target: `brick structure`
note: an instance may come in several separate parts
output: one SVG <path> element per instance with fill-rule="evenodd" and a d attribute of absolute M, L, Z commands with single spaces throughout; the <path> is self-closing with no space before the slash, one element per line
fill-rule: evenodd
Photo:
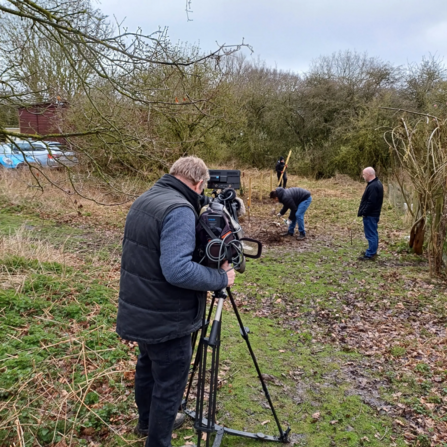
<path fill-rule="evenodd" d="M 44 135 L 54 133 L 62 133 L 61 124 L 61 114 L 68 104 L 59 102 L 60 103 L 41 103 L 19 108 L 19 120 L 20 132 L 23 134 L 33 134 Z M 48 140 L 58 141 L 63 143 L 66 139 L 58 138 L 49 138 Z"/>

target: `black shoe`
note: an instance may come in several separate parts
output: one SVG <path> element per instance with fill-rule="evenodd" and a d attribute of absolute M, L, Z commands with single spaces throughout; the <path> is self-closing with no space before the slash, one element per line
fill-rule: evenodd
<path fill-rule="evenodd" d="M 286 233 L 281 234 L 281 237 L 286 237 L 288 236 L 293 237 L 293 233 L 288 232 Z"/>
<path fill-rule="evenodd" d="M 147 437 L 148 435 L 148 428 L 143 428 L 141 427 L 139 421 L 133 431 L 135 435 L 143 437 Z"/>
<path fill-rule="evenodd" d="M 378 255 L 374 255 L 370 257 L 369 257 L 365 255 L 358 257 L 357 259 L 361 261 L 375 261 L 377 256 Z"/>
<path fill-rule="evenodd" d="M 303 240 L 307 239 L 306 238 L 306 237 L 305 233 L 300 233 L 298 237 L 297 238 L 298 241 Z"/>
<path fill-rule="evenodd" d="M 173 427 L 173 431 L 181 427 L 184 423 L 186 419 L 186 415 L 183 413 L 177 413 L 174 423 Z M 134 433 L 138 436 L 145 437 L 147 437 L 149 432 L 148 427 L 144 428 L 141 427 L 139 421 L 134 429 Z"/>
<path fill-rule="evenodd" d="M 367 251 L 363 251 L 360 253 L 360 257 L 358 259 L 365 257 L 366 257 L 366 252 Z M 377 253 L 371 256 L 372 257 L 367 257 L 369 259 L 375 260 L 377 257 Z"/>
<path fill-rule="evenodd" d="M 184 423 L 186 419 L 186 415 L 183 413 L 177 413 L 173 427 L 173 430 L 175 430 L 181 427 Z"/>

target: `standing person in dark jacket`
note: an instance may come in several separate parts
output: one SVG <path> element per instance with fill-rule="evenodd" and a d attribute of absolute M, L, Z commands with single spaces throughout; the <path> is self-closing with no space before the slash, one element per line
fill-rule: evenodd
<path fill-rule="evenodd" d="M 383 186 L 376 176 L 375 171 L 371 166 L 364 169 L 362 174 L 364 179 L 367 183 L 367 185 L 362 197 L 358 212 L 358 217 L 363 217 L 364 233 L 369 245 L 367 250 L 357 259 L 362 260 L 373 260 L 377 257 L 378 241 L 378 231 L 377 231 L 383 200 Z"/>
<path fill-rule="evenodd" d="M 124 233 L 117 325 L 117 333 L 124 339 L 138 342 L 140 354 L 136 365 L 135 386 L 135 398 L 140 418 L 134 432 L 147 438 L 145 447 L 171 447 L 172 430 L 182 424 L 182 414 L 177 415 L 187 380 L 192 353 L 191 333 L 200 328 L 206 300 L 206 292 L 222 289 L 234 283 L 235 274 L 226 261 L 219 270 L 199 265 L 195 260 L 196 236 L 195 229 L 201 207 L 200 194 L 208 177 L 208 169 L 201 159 L 194 157 L 186 157 L 178 160 L 172 165 L 170 173 L 164 176 L 134 202 L 127 217 Z"/>
<path fill-rule="evenodd" d="M 296 224 L 298 223 L 299 235 L 296 240 L 304 240 L 306 237 L 304 222 L 304 215 L 312 201 L 311 193 L 309 191 L 302 188 L 293 187 L 286 190 L 283 188 L 279 187 L 270 193 L 270 198 L 274 199 L 276 202 L 280 202 L 283 206 L 278 216 L 281 217 L 290 209 L 289 219 L 291 222 L 287 232 L 282 236 L 293 236 Z"/>
<path fill-rule="evenodd" d="M 281 176 L 281 175 L 284 171 L 284 174 L 282 180 L 281 185 L 285 190 L 287 183 L 287 173 L 285 170 L 287 166 L 285 163 L 285 159 L 281 156 L 277 162 L 275 167 L 277 174 L 278 181 L 280 180 Z"/>

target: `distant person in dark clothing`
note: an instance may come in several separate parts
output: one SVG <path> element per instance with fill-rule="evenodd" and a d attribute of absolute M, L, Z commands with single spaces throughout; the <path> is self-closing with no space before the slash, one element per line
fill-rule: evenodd
<path fill-rule="evenodd" d="M 298 223 L 299 237 L 298 235 L 297 240 L 304 240 L 306 237 L 304 222 L 304 215 L 312 201 L 311 193 L 303 188 L 293 187 L 286 190 L 280 186 L 270 193 L 270 198 L 284 205 L 278 215 L 280 218 L 290 209 L 289 219 L 291 222 L 287 232 L 282 236 L 293 236 L 296 224 Z"/>
<path fill-rule="evenodd" d="M 287 174 L 284 169 L 288 166 L 285 163 L 285 158 L 281 156 L 277 162 L 275 167 L 277 174 L 278 181 L 280 180 L 281 176 L 281 175 L 284 171 L 284 174 L 281 182 L 281 186 L 285 189 L 287 184 Z"/>
<path fill-rule="evenodd" d="M 357 259 L 361 260 L 373 260 L 377 257 L 378 241 L 378 231 L 377 231 L 383 200 L 383 186 L 376 176 L 375 171 L 372 167 L 368 167 L 363 170 L 362 176 L 367 183 L 366 188 L 362 197 L 358 212 L 358 216 L 363 218 L 364 233 L 369 245 L 367 250 Z"/>

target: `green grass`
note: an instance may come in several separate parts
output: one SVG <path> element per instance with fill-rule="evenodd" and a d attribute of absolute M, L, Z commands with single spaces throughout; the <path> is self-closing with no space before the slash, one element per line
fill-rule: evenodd
<path fill-rule="evenodd" d="M 377 415 L 375 411 L 363 403 L 360 397 L 352 393 L 352 385 L 343 371 L 343 365 L 356 359 L 358 355 L 339 352 L 330 347 L 312 343 L 302 338 L 301 334 L 285 329 L 278 323 L 267 321 L 243 315 L 244 324 L 248 325 L 251 331 L 250 340 L 252 344 L 262 372 L 274 377 L 274 382 L 266 381 L 283 429 L 290 425 L 292 437 L 299 445 L 318 446 L 328 445 L 331 441 L 337 445 L 360 446 L 366 436 L 372 442 L 368 445 L 383 445 L 374 437 L 376 433 L 390 428 L 390 421 Z M 271 412 L 267 407 L 267 401 L 263 392 L 245 342 L 240 335 L 238 325 L 230 310 L 225 316 L 222 346 L 222 364 L 225 370 L 223 377 L 224 384 L 219 392 L 218 419 L 220 423 L 235 429 L 274 435 L 279 433 Z M 228 436 L 223 445 L 252 445 L 256 443 Z M 311 417 L 316 413 L 320 413 L 318 420 Z"/>
<path fill-rule="evenodd" d="M 134 436 L 128 433 L 135 417 L 135 408 L 129 393 L 129 384 L 123 378 L 124 371 L 132 371 L 135 358 L 135 348 L 120 343 L 113 329 L 116 316 L 116 293 L 91 277 L 91 272 L 59 265 L 12 257 L 1 260 L 10 275 L 27 275 L 21 290 L 8 289 L 0 291 L 0 306 L 3 322 L 0 327 L 1 403 L 13 402 L 21 423 L 26 428 L 24 440 L 28 443 L 35 435 L 41 444 L 54 443 L 71 434 L 81 442 L 87 432 L 98 439 L 107 432 L 107 445 L 119 444 L 122 440 L 108 430 L 117 422 L 130 428 L 121 435 L 130 440 Z M 364 403 L 344 370 L 344 364 L 357 360 L 358 354 L 344 352 L 315 341 L 311 324 L 305 320 L 296 328 L 284 317 L 292 305 L 295 312 L 311 313 L 327 281 L 323 276 L 314 282 L 312 272 L 318 259 L 308 259 L 309 274 L 303 275 L 297 269 L 293 254 L 274 263 L 275 255 L 269 252 L 264 259 L 250 263 L 246 274 L 239 276 L 234 295 L 241 306 L 243 322 L 251 329 L 250 339 L 262 372 L 274 377 L 275 383 L 267 382 L 282 428 L 289 426 L 298 445 L 319 446 L 327 445 L 329 440 L 337 445 L 360 446 L 367 437 L 372 445 L 382 445 L 374 435 L 391 430 L 391 422 Z M 218 421 L 232 428 L 277 435 L 278 431 L 269 410 L 245 343 L 240 334 L 233 311 L 227 307 L 224 313 L 221 372 L 224 383 L 219 392 Z M 253 313 L 262 308 L 262 300 L 275 294 L 271 317 L 253 317 Z M 223 445 L 251 445 L 257 442 L 227 436 Z M 178 438 L 173 440 L 175 445 L 183 445 L 183 436 L 191 436 L 193 429 L 178 431 Z M 2 431 L 2 443 L 12 442 L 15 432 Z M 308 285 L 304 288 L 292 287 L 297 276 Z M 11 405 L 6 405 L 1 413 L 3 420 L 11 415 Z M 65 402 L 70 408 L 69 412 L 62 411 L 64 401 L 63 396 L 69 396 Z M 321 414 L 316 422 L 311 416 L 317 412 Z M 327 289 L 328 294 L 333 290 L 331 285 Z"/>
<path fill-rule="evenodd" d="M 250 327 L 250 341 L 263 373 L 270 376 L 267 384 L 282 427 L 291 426 L 291 437 L 295 445 L 315 447 L 405 445 L 403 433 L 409 430 L 406 419 L 398 411 L 397 403 L 415 414 L 441 423 L 444 415 L 440 410 L 447 395 L 445 366 L 431 361 L 429 355 L 417 360 L 417 351 L 433 342 L 436 349 L 443 349 L 433 330 L 445 325 L 447 309 L 442 283 L 428 281 L 426 261 L 410 253 L 400 233 L 405 227 L 400 216 L 386 205 L 381 223 L 381 250 L 378 262 L 362 264 L 355 260 L 365 246 L 359 220 L 354 220 L 358 199 L 332 196 L 321 190 L 309 209 L 308 221 L 311 237 L 303 249 L 294 242 L 265 250 L 261 259 L 248 261 L 246 273 L 238 275 L 233 291 L 244 325 Z M 4 286 L 0 286 L 0 445 L 18 444 L 16 420 L 21 423 L 25 444 L 53 445 L 63 440 L 66 444 L 117 446 L 137 439 L 131 432 L 137 418 L 132 389 L 137 349 L 134 343 L 121 342 L 115 333 L 119 239 L 100 228 L 62 223 L 54 216 L 40 218 L 33 208 L 2 203 L 0 214 L 0 235 L 6 237 L 26 224 L 29 241 L 44 241 L 78 257 L 79 264 L 67 264 L 13 256 L 2 256 L 0 273 Z M 223 315 L 220 377 L 222 384 L 218 394 L 218 421 L 232 428 L 274 435 L 278 432 L 232 309 L 227 302 Z M 384 346 L 376 353 L 354 341 L 365 332 L 353 328 L 358 324 L 368 325 L 377 315 L 402 324 L 391 342 L 381 344 L 377 341 L 390 336 L 379 325 L 371 337 L 373 347 Z M 180 446 L 195 438 L 191 421 L 177 433 L 172 445 Z M 259 446 L 258 441 L 226 436 L 222 446 Z M 426 445 L 432 434 L 428 431 L 410 440 L 415 445 Z M 421 324 L 416 335 L 413 323 L 424 316 L 434 315 L 430 324 Z M 265 219 L 266 209 L 253 207 L 253 216 Z"/>
<path fill-rule="evenodd" d="M 3 267 L 12 275 L 18 274 L 27 275 L 20 291 L 12 289 L 0 290 L 0 307 L 3 321 L 0 325 L 1 411 L 2 420 L 6 420 L 11 414 L 10 402 L 14 402 L 14 409 L 20 416 L 20 423 L 26 427 L 24 441 L 29 443 L 35 435 L 40 443 L 58 442 L 73 426 L 78 433 L 85 427 L 100 427 L 114 415 L 128 410 L 127 405 L 118 403 L 126 389 L 117 373 L 116 363 L 127 361 L 135 353 L 120 342 L 113 329 L 116 313 L 115 292 L 92 278 L 85 272 L 66 267 L 56 263 L 41 263 L 21 258 L 7 258 L 2 260 Z M 91 401 L 95 395 L 100 396 L 97 386 L 113 381 L 114 386 L 109 388 L 107 397 L 95 411 L 96 415 L 82 405 L 80 399 Z M 15 431 L 0 430 L 0 441 L 2 445 L 14 439 Z M 57 406 L 63 405 L 63 395 L 68 396 L 66 402 L 71 408 L 69 413 Z"/>

